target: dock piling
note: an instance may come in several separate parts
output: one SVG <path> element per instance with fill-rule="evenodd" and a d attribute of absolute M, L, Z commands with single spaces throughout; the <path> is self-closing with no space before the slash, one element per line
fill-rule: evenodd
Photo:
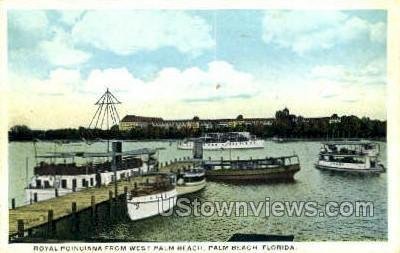
<path fill-rule="evenodd" d="M 24 221 L 22 219 L 18 219 L 17 224 L 17 232 L 18 230 L 17 236 L 20 238 L 24 237 Z"/>
<path fill-rule="evenodd" d="M 112 190 L 109 190 L 109 198 L 110 204 L 113 198 L 113 194 Z"/>
<path fill-rule="evenodd" d="M 48 210 L 48 216 L 47 231 L 47 235 L 48 237 L 54 235 L 56 231 L 56 227 L 55 227 L 56 225 L 53 219 L 54 219 L 54 212 L 51 208 L 51 210 Z"/>
<path fill-rule="evenodd" d="M 72 221 L 72 231 L 74 232 L 78 232 L 79 230 L 79 222 L 78 217 L 79 219 L 77 212 L 77 204 L 76 202 L 72 202 L 71 204 L 72 216 L 71 215 Z"/>
<path fill-rule="evenodd" d="M 34 194 L 34 201 L 35 203 L 38 202 L 38 197 L 36 191 Z"/>
<path fill-rule="evenodd" d="M 128 189 L 128 188 L 126 185 L 124 188 L 124 195 L 122 197 L 122 201 L 120 202 L 124 203 L 124 206 L 127 206 Z"/>
<path fill-rule="evenodd" d="M 13 198 L 12 201 L 11 205 L 13 210 L 14 208 L 15 210 L 15 198 Z"/>
<path fill-rule="evenodd" d="M 108 210 L 108 214 L 111 219 L 112 216 L 112 203 L 113 197 L 113 193 L 110 189 L 109 194 L 109 201 Z"/>
<path fill-rule="evenodd" d="M 92 217 L 94 217 L 96 212 L 96 206 L 95 197 L 93 194 L 91 197 L 91 213 Z"/>

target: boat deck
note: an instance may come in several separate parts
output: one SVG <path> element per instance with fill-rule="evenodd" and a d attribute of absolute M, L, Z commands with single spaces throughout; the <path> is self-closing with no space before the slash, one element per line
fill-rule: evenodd
<path fill-rule="evenodd" d="M 53 220 L 56 220 L 72 214 L 72 203 L 76 202 L 76 212 L 86 209 L 92 206 L 92 196 L 94 196 L 94 204 L 98 204 L 110 199 L 110 191 L 114 192 L 114 183 L 100 188 L 90 188 L 79 191 L 55 198 L 15 208 L 9 210 L 9 235 L 17 234 L 18 230 L 18 220 L 23 220 L 24 228 L 26 230 L 42 225 L 48 222 L 48 214 L 49 210 L 53 210 Z M 118 181 L 118 188 L 117 194 L 118 196 L 124 193 L 124 188 L 128 186 L 128 190 L 133 189 L 135 182 L 139 183 L 144 178 L 140 177 L 135 177 L 130 180 Z M 111 196 L 115 197 L 115 192 Z"/>
<path fill-rule="evenodd" d="M 105 186 L 89 188 L 51 199 L 38 202 L 28 205 L 17 207 L 13 209 L 9 209 L 9 236 L 14 236 L 18 234 L 23 237 L 20 233 L 39 226 L 44 225 L 50 221 L 49 213 L 50 209 L 52 211 L 51 220 L 53 221 L 71 215 L 75 212 L 79 212 L 104 202 L 121 195 L 128 191 L 135 189 L 135 183 L 137 184 L 138 190 L 145 186 L 142 183 L 146 181 L 143 176 L 137 176 L 118 181 L 117 186 L 117 195 L 114 191 L 115 187 L 113 183 Z M 187 162 L 175 162 L 165 166 L 160 171 L 172 171 L 177 170 L 189 165 Z M 18 229 L 19 226 L 18 221 L 23 222 L 22 228 Z"/>

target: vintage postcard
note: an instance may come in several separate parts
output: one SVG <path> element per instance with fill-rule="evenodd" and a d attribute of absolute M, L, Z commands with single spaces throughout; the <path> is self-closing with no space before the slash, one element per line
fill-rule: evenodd
<path fill-rule="evenodd" d="M 65 1 L 34 3 L 6 1 L 2 6 L 2 103 L 2 200 L 1 220 L 4 251 L 59 252 L 279 252 L 339 251 L 399 252 L 399 183 L 399 63 L 400 59 L 399 20 L 400 5 L 395 1 L 356 1 L 352 3 L 301 1 L 297 4 L 272 1 L 204 2 L 160 1 L 153 3 L 103 2 L 72 5 Z"/>

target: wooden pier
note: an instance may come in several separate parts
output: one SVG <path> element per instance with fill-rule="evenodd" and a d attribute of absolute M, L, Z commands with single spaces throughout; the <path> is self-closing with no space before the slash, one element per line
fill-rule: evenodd
<path fill-rule="evenodd" d="M 9 210 L 9 238 L 23 238 L 35 228 L 47 225 L 48 229 L 53 232 L 56 221 L 65 217 L 71 216 L 72 220 L 80 211 L 89 210 L 96 213 L 96 206 L 107 201 L 111 203 L 136 187 L 141 187 L 141 183 L 146 182 L 143 176 L 138 175 L 117 181 L 117 192 L 115 192 L 115 186 L 113 182 L 106 186 L 96 187 L 92 187 L 55 198 L 50 199 L 15 208 L 15 200 L 12 200 L 12 209 Z M 189 167 L 191 162 L 185 157 L 159 165 L 159 171 L 164 172 L 174 171 Z"/>

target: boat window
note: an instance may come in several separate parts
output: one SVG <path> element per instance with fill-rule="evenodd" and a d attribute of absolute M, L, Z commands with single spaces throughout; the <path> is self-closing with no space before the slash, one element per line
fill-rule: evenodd
<path fill-rule="evenodd" d="M 50 186 L 49 181 L 45 180 L 44 183 L 44 188 L 50 188 Z"/>
<path fill-rule="evenodd" d="M 93 186 L 94 182 L 93 178 L 90 178 L 90 186 Z"/>
<path fill-rule="evenodd" d="M 61 187 L 63 188 L 67 188 L 67 180 L 66 179 L 62 179 L 61 182 Z"/>
<path fill-rule="evenodd" d="M 36 185 L 39 189 L 41 186 L 41 180 L 39 179 L 37 180 L 36 181 Z"/>
<path fill-rule="evenodd" d="M 86 187 L 87 181 L 86 183 L 86 179 L 82 179 L 82 187 Z"/>
<path fill-rule="evenodd" d="M 196 176 L 194 177 L 185 177 L 185 182 L 198 182 L 203 180 L 204 178 L 204 176 Z"/>

